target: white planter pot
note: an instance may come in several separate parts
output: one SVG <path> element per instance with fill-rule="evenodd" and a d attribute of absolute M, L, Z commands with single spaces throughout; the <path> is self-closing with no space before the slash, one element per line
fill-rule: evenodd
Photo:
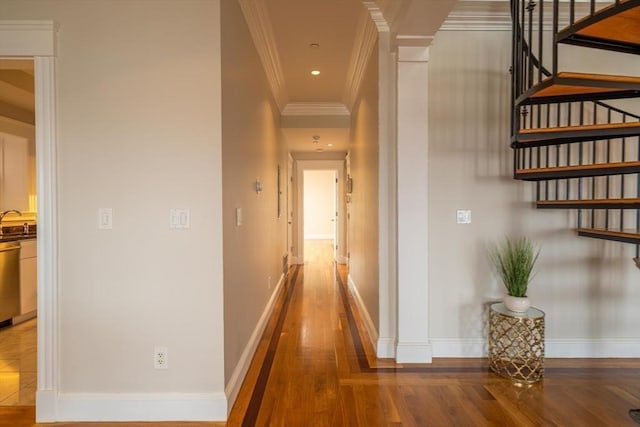
<path fill-rule="evenodd" d="M 531 303 L 528 297 L 517 297 L 506 295 L 503 300 L 505 307 L 510 311 L 517 313 L 526 313 L 531 305 Z"/>

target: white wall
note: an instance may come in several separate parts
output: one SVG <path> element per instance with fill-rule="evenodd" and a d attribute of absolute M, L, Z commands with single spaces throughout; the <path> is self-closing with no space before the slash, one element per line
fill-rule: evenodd
<path fill-rule="evenodd" d="M 225 379 L 228 395 L 233 399 L 239 388 L 260 336 L 269 307 L 269 302 L 282 276 L 282 256 L 286 254 L 286 228 L 287 218 L 285 213 L 287 153 L 280 130 L 279 112 L 270 94 L 270 88 L 237 1 L 224 1 L 222 5 L 222 43 L 223 179 L 224 257 Z M 278 219 L 277 204 L 277 188 L 278 164 L 281 169 L 281 180 L 283 215 Z M 242 225 L 236 225 L 236 208 L 242 209 Z M 263 190 L 258 194 L 255 189 L 256 178 L 262 182 Z"/>
<path fill-rule="evenodd" d="M 378 55 L 376 46 L 369 60 L 358 98 L 352 111 L 352 123 L 349 148 L 350 158 L 350 171 L 353 181 L 353 191 L 347 208 L 350 214 L 348 225 L 348 233 L 349 251 L 351 256 L 349 264 L 349 278 L 357 290 L 371 323 L 377 327 L 379 321 L 378 262 L 378 119 Z"/>
<path fill-rule="evenodd" d="M 303 203 L 304 217 L 304 235 L 305 239 L 333 239 L 335 232 L 334 226 L 335 222 L 336 202 L 335 197 L 336 175 L 334 171 L 326 170 L 306 170 L 304 173 L 304 199 Z"/>
<path fill-rule="evenodd" d="M 106 1 L 2 1 L 2 19 L 34 20 L 51 18 L 59 26 L 56 68 L 59 205 L 59 354 L 54 355 L 59 365 L 59 390 L 57 419 L 100 419 L 225 418 L 223 358 L 221 173 L 219 13 L 217 0 Z M 190 208 L 191 229 L 169 230 L 169 208 Z M 152 357 L 155 344 L 169 348 L 169 370 L 154 370 Z M 113 230 L 97 230 L 97 213 L 100 207 L 113 208 Z M 146 402 L 141 412 L 140 398 Z"/>
<path fill-rule="evenodd" d="M 502 286 L 490 269 L 486 254 L 487 244 L 508 235 L 527 235 L 542 246 L 537 272 L 528 292 L 534 305 L 546 312 L 546 332 L 547 356 L 638 356 L 640 352 L 639 312 L 636 307 L 640 292 L 637 282 L 639 273 L 631 260 L 634 255 L 633 246 L 576 237 L 572 229 L 575 225 L 575 213 L 567 211 L 541 211 L 533 208 L 533 184 L 512 180 L 512 154 L 509 148 L 510 32 L 506 31 L 440 31 L 432 45 L 429 66 L 429 207 L 429 258 L 430 328 L 435 356 L 477 356 L 486 351 L 487 306 L 490 302 L 500 300 L 504 293 Z M 456 225 L 456 209 L 471 209 L 472 224 Z"/>

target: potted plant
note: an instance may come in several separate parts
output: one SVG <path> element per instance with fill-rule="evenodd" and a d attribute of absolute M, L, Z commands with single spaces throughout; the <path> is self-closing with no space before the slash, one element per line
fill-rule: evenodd
<path fill-rule="evenodd" d="M 527 295 L 527 291 L 528 285 L 532 278 L 532 272 L 540 251 L 534 243 L 526 237 L 515 239 L 507 238 L 500 243 L 493 246 L 490 250 L 490 257 L 507 291 L 507 295 L 504 299 L 504 304 L 508 310 L 519 313 L 523 313 L 527 311 L 531 304 Z"/>

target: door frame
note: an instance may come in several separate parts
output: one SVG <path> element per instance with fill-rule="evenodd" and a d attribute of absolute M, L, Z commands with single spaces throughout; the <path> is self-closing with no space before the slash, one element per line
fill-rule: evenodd
<path fill-rule="evenodd" d="M 38 225 L 37 269 L 38 309 L 37 336 L 38 344 L 37 365 L 36 422 L 55 421 L 56 415 L 56 398 L 59 387 L 59 352 L 58 268 L 57 167 L 56 109 L 55 77 L 56 37 L 56 26 L 54 21 L 0 21 L 0 32 L 2 36 L 0 43 L 0 56 L 10 58 L 22 59 L 29 58 L 34 60 L 35 98 L 35 110 L 36 123 L 35 132 L 37 180 L 36 184 Z"/>
<path fill-rule="evenodd" d="M 345 225 L 345 199 L 344 186 L 345 160 L 295 160 L 296 178 L 296 192 L 297 196 L 296 211 L 294 215 L 296 235 L 295 243 L 297 251 L 296 261 L 300 264 L 304 264 L 304 209 L 303 205 L 304 197 L 304 171 L 309 170 L 332 170 L 336 172 L 338 183 L 338 200 L 340 201 L 337 206 L 338 217 L 337 222 L 337 233 L 335 243 L 338 247 L 336 261 L 340 264 L 345 264 L 347 260 L 345 249 L 345 233 L 346 229 Z"/>

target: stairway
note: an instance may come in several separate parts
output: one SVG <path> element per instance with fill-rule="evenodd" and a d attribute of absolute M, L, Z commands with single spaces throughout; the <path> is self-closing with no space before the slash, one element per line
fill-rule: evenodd
<path fill-rule="evenodd" d="M 620 0 L 604 3 L 549 0 L 511 0 L 513 22 L 511 147 L 514 153 L 514 179 L 536 182 L 536 206 L 540 209 L 571 209 L 576 211 L 576 233 L 581 236 L 627 243 L 636 245 L 636 259 L 640 259 L 640 65 L 636 75 L 617 75 L 593 73 L 588 70 L 558 69 L 561 62 L 565 68 L 570 68 L 562 58 L 567 49 L 586 49 L 592 54 L 606 50 L 616 52 L 622 59 L 640 55 L 640 0 Z"/>

